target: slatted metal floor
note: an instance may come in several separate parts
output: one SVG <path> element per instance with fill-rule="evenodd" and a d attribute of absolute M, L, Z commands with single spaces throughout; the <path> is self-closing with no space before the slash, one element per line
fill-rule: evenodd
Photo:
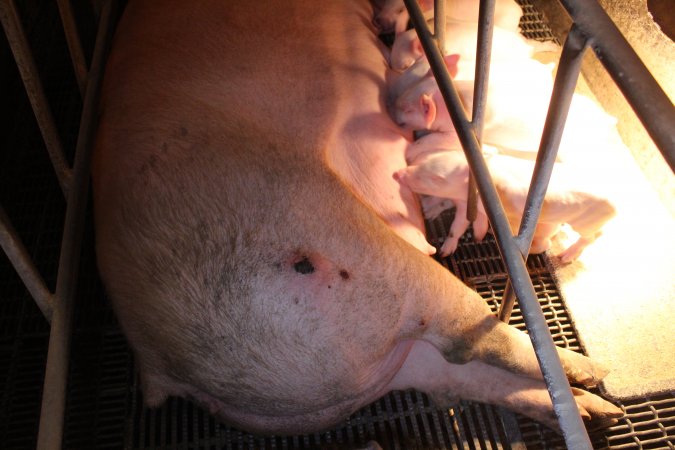
<path fill-rule="evenodd" d="M 373 439 L 386 449 L 436 449 L 455 448 L 488 449 L 511 448 L 552 449 L 565 448 L 559 435 L 525 418 L 486 405 L 463 403 L 449 411 L 436 409 L 423 394 L 414 391 L 393 393 L 355 414 L 337 428 L 319 434 L 291 437 L 255 436 L 221 425 L 199 408 L 184 400 L 172 399 L 157 411 L 144 410 L 135 377 L 131 353 L 118 327 L 95 271 L 92 232 L 90 220 L 79 284 L 68 391 L 64 449 L 325 449 L 361 448 Z M 0 200 L 50 287 L 54 285 L 63 221 L 64 201 L 56 182 L 4 36 L 0 35 Z M 0 449 L 35 449 L 49 328 L 3 253 L 0 260 Z M 67 57 L 55 7 L 47 5 L 25 18 L 48 96 L 66 149 L 74 147 L 81 105 Z M 622 405 L 627 416 L 609 430 L 590 434 L 595 448 L 628 449 L 650 449 L 675 448 L 675 393 L 657 397 L 636 399 Z M 494 310 L 504 290 L 506 277 L 493 240 L 475 244 L 467 234 L 455 255 L 441 262 L 482 295 Z M 582 352 L 545 257 L 536 255 L 527 260 L 536 290 L 556 344 Z M 450 213 L 428 227 L 437 237 L 445 236 Z M 511 319 L 516 327 L 524 326 L 517 307 Z"/>

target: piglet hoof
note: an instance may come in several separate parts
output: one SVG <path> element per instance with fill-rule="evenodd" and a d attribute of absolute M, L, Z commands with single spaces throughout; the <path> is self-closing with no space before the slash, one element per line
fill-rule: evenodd
<path fill-rule="evenodd" d="M 619 418 L 624 417 L 624 412 L 618 407 L 600 397 L 580 389 L 572 388 L 572 392 L 578 407 L 581 416 L 584 420 L 586 427 L 590 431 L 609 427 L 617 423 Z"/>
<path fill-rule="evenodd" d="M 585 356 L 569 350 L 564 349 L 560 349 L 559 353 L 566 374 L 570 382 L 580 384 L 587 387 L 594 387 L 610 372 L 607 368 Z"/>
<path fill-rule="evenodd" d="M 458 246 L 458 240 L 460 239 L 456 238 L 453 237 L 451 238 L 446 239 L 441 248 L 440 255 L 442 257 L 446 257 L 454 253 L 456 250 Z"/>

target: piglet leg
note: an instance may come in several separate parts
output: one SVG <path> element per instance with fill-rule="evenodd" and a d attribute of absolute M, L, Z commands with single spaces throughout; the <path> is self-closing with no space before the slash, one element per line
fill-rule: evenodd
<path fill-rule="evenodd" d="M 441 249 L 440 255 L 444 257 L 454 253 L 457 248 L 459 239 L 460 239 L 467 229 L 470 223 L 466 216 L 467 204 L 465 201 L 455 200 L 456 208 L 455 216 L 448 235 Z"/>

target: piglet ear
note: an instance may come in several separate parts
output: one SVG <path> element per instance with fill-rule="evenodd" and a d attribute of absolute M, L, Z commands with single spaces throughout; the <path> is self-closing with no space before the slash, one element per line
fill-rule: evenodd
<path fill-rule="evenodd" d="M 458 69 L 457 65 L 460 58 L 460 54 L 452 54 L 444 56 L 444 60 L 449 73 L 450 77 L 453 78 L 457 75 Z M 433 76 L 433 73 L 430 67 L 424 77 Z M 421 45 L 419 40 L 416 40 L 417 44 L 420 45 L 421 50 Z"/>
<path fill-rule="evenodd" d="M 457 65 L 460 58 L 460 54 L 452 54 L 444 56 L 445 63 L 449 73 L 452 78 L 453 78 L 457 75 L 458 69 Z"/>
<path fill-rule="evenodd" d="M 414 38 L 411 42 L 411 52 L 413 55 L 415 60 L 419 59 L 425 55 L 423 48 L 423 47 L 419 38 L 416 34 Z"/>
<path fill-rule="evenodd" d="M 436 105 L 432 97 L 428 94 L 422 94 L 420 97 L 420 110 L 423 116 L 423 119 L 426 126 L 425 129 L 430 129 L 432 124 L 436 117 Z"/>

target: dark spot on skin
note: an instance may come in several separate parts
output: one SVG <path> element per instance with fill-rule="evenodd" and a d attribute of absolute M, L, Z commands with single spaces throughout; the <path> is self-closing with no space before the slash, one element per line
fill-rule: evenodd
<path fill-rule="evenodd" d="M 339 273 L 340 277 L 344 280 L 348 280 L 350 277 L 349 273 L 345 270 L 341 270 Z"/>
<path fill-rule="evenodd" d="M 304 258 L 294 264 L 294 268 L 296 272 L 303 274 L 308 274 L 313 273 L 315 269 L 307 257 L 302 257 Z"/>
<path fill-rule="evenodd" d="M 424 319 L 420 319 L 419 324 L 420 327 L 424 327 L 426 325 L 426 321 Z"/>
<path fill-rule="evenodd" d="M 333 287 L 330 285 L 328 285 L 328 289 L 331 289 Z"/>
<path fill-rule="evenodd" d="M 189 133 L 188 132 L 186 128 L 184 127 L 180 127 L 180 135 L 184 137 L 185 136 Z"/>
<path fill-rule="evenodd" d="M 296 305 L 299 304 L 299 300 L 296 296 L 296 298 L 294 298 L 294 302 Z"/>

